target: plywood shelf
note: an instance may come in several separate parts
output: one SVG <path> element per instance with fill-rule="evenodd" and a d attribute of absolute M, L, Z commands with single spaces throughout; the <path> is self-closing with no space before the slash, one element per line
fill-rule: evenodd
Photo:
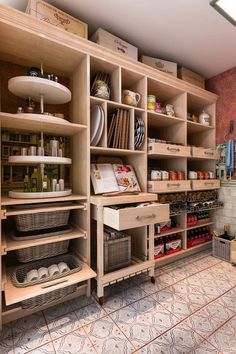
<path fill-rule="evenodd" d="M 58 134 L 64 136 L 72 136 L 86 129 L 86 125 L 71 123 L 67 120 L 55 117 L 38 114 L 15 114 L 0 112 L 1 127 L 8 129 L 16 129 L 31 132 L 38 132 L 42 131 L 46 133 L 54 134 Z"/>
<path fill-rule="evenodd" d="M 70 158 L 62 157 L 42 156 L 9 156 L 9 163 L 14 164 L 42 164 L 65 165 L 69 165 L 72 163 L 72 159 Z"/>
<path fill-rule="evenodd" d="M 154 235 L 155 240 L 156 239 L 162 237 L 168 236 L 176 233 L 180 233 L 185 231 L 187 229 L 179 227 L 177 228 L 173 228 L 170 230 L 163 232 L 162 232 L 159 234 Z"/>
<path fill-rule="evenodd" d="M 214 222 L 212 221 L 208 221 L 210 222 L 200 222 L 197 224 L 189 227 L 188 226 L 186 230 L 188 231 L 191 230 L 202 227 L 208 226 L 214 224 Z"/>
<path fill-rule="evenodd" d="M 207 126 L 202 124 L 189 121 L 187 121 L 187 132 L 188 134 L 192 134 L 202 132 L 211 130 L 216 129 L 212 126 Z"/>
<path fill-rule="evenodd" d="M 14 199 L 7 196 L 2 196 L 1 199 L 1 205 L 4 206 L 17 205 L 45 203 L 55 202 L 72 201 L 86 200 L 87 197 L 82 195 L 72 194 L 70 195 L 65 197 L 38 199 Z"/>
<path fill-rule="evenodd" d="M 90 152 L 95 155 L 102 154 L 104 154 L 110 156 L 119 156 L 136 155 L 144 155 L 145 153 L 144 151 L 136 150 L 124 149 L 106 148 L 104 147 L 90 146 Z"/>
<path fill-rule="evenodd" d="M 54 236 L 52 236 L 41 238 L 31 240 L 27 240 L 27 238 L 23 241 L 13 240 L 9 234 L 6 238 L 6 241 L 5 252 L 7 252 L 15 250 L 23 249 L 36 246 L 48 244 L 62 241 L 67 240 L 82 238 L 86 238 L 86 232 L 78 227 L 78 228 L 66 233 Z"/>
<path fill-rule="evenodd" d="M 123 104 L 124 103 L 108 100 L 107 100 L 93 96 L 90 96 L 90 98 L 91 102 L 95 102 L 97 104 L 101 104 L 105 102 L 112 107 L 116 108 L 131 109 L 136 109 L 134 110 L 142 112 L 146 111 L 142 108 L 134 106 Z"/>
<path fill-rule="evenodd" d="M 176 117 L 172 117 L 164 114 L 157 113 L 153 111 L 148 110 L 148 125 L 151 127 L 167 127 L 173 125 L 177 123 L 184 123 L 185 121 L 184 119 Z"/>

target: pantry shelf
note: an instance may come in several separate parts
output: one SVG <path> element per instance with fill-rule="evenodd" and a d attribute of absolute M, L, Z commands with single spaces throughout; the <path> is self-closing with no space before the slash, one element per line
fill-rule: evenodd
<path fill-rule="evenodd" d="M 113 148 L 97 147 L 90 146 L 90 152 L 95 155 L 102 154 L 102 153 L 107 155 L 110 156 L 119 156 L 136 155 L 145 155 L 145 151 L 126 149 L 117 149 Z"/>
<path fill-rule="evenodd" d="M 44 102 L 50 104 L 63 104 L 69 102 L 71 99 L 71 92 L 68 88 L 61 84 L 57 82 L 50 80 L 38 77 L 28 76 L 20 76 L 11 78 L 8 82 L 8 87 L 9 91 L 19 97 L 26 99 L 29 97 L 36 101 L 40 101 L 41 94 L 44 98 Z"/>
<path fill-rule="evenodd" d="M 162 232 L 159 234 L 154 235 L 155 240 L 156 239 L 162 237 L 168 236 L 176 233 L 184 232 L 187 229 L 183 228 L 173 228 L 173 229 L 163 232 Z"/>
<path fill-rule="evenodd" d="M 135 109 L 137 111 L 144 112 L 145 110 L 139 107 L 129 105 L 114 101 L 110 100 L 107 100 L 93 96 L 90 96 L 91 103 L 92 102 L 93 102 L 97 104 L 101 104 L 106 102 L 106 103 L 112 107 L 116 108 L 131 109 Z"/>
<path fill-rule="evenodd" d="M 189 227 L 188 226 L 186 230 L 190 230 L 201 227 L 208 226 L 214 224 L 214 222 L 212 221 L 210 222 L 198 222 L 196 225 Z"/>
<path fill-rule="evenodd" d="M 176 117 L 174 117 L 163 114 L 157 113 L 149 110 L 147 111 L 148 115 L 148 125 L 151 127 L 167 127 L 173 125 L 177 123 L 184 123 L 185 121 L 184 119 Z"/>
<path fill-rule="evenodd" d="M 33 192 L 15 191 L 9 191 L 9 196 L 10 198 L 23 199 L 42 199 L 55 198 L 64 197 L 69 195 L 73 192 L 72 191 L 71 189 L 67 189 L 63 191 L 47 192 Z"/>
<path fill-rule="evenodd" d="M 24 199 L 25 198 L 18 199 L 14 199 L 7 196 L 2 196 L 1 199 L 1 205 L 3 206 L 18 205 L 22 204 L 22 205 L 26 204 L 45 203 L 57 202 L 72 201 L 86 200 L 87 197 L 83 195 L 71 194 L 71 195 L 63 197 L 56 197 L 52 199 L 53 198 L 46 198 Z"/>
<path fill-rule="evenodd" d="M 3 128 L 14 129 L 12 128 L 32 132 L 40 132 L 42 131 L 46 133 L 59 134 L 65 136 L 72 136 L 86 129 L 88 127 L 85 125 L 72 123 L 64 119 L 59 118 L 51 116 L 47 116 L 40 114 L 33 114 L 29 113 L 25 114 L 15 114 L 0 112 L 0 116 L 1 126 Z"/>
<path fill-rule="evenodd" d="M 68 165 L 72 163 L 72 159 L 70 158 L 61 157 L 43 156 L 10 156 L 9 159 L 9 163 L 22 164 L 53 164 L 64 165 Z"/>
<path fill-rule="evenodd" d="M 86 236 L 86 232 L 78 227 L 78 228 L 66 233 L 54 236 L 29 240 L 28 241 L 26 236 L 24 241 L 12 240 L 11 235 L 5 236 L 6 240 L 5 252 L 7 252 L 15 250 L 23 249 L 40 245 L 48 244 L 61 241 L 74 239 L 81 238 L 85 238 Z"/>
<path fill-rule="evenodd" d="M 209 126 L 194 122 L 188 121 L 187 122 L 187 130 L 188 134 L 190 134 L 197 133 L 205 131 L 213 130 L 216 129 L 212 126 Z"/>

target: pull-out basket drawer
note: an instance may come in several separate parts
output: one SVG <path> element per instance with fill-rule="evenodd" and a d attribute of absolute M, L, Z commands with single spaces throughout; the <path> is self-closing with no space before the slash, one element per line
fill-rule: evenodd
<path fill-rule="evenodd" d="M 109 226 L 117 230 L 121 230 L 133 228 L 147 225 L 167 221 L 169 218 L 169 205 L 165 205 L 156 203 L 143 206 L 131 207 L 127 207 L 119 209 L 114 209 L 110 207 L 104 207 L 104 224 Z"/>

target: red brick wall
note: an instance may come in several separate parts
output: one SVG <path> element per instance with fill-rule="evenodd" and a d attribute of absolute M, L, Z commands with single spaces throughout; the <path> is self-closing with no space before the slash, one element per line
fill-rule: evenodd
<path fill-rule="evenodd" d="M 236 131 L 236 67 L 233 68 L 218 75 L 208 80 L 206 84 L 206 89 L 215 93 L 220 96 L 217 102 L 216 109 L 216 143 L 223 143 L 225 134 L 228 132 L 229 126 L 229 122 L 232 118 L 235 122 L 234 125 L 235 133 Z M 236 134 L 234 135 L 235 139 L 236 139 Z"/>

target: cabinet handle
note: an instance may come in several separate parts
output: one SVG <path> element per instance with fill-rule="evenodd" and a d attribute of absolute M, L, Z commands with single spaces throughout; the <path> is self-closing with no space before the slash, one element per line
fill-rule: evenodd
<path fill-rule="evenodd" d="M 147 219 L 156 218 L 156 214 L 150 214 L 152 215 L 142 216 L 136 216 L 136 218 L 139 222 L 141 219 Z"/>
<path fill-rule="evenodd" d="M 167 185 L 168 189 L 170 187 L 180 187 L 180 183 L 168 183 Z"/>
<path fill-rule="evenodd" d="M 172 151 L 178 152 L 181 150 L 178 148 L 167 147 L 167 150 Z"/>
<path fill-rule="evenodd" d="M 208 185 L 214 185 L 214 183 L 212 182 L 206 182 L 203 184 Z"/>
<path fill-rule="evenodd" d="M 204 154 L 207 155 L 212 155 L 213 157 L 214 153 L 212 152 L 210 152 L 204 151 Z"/>

